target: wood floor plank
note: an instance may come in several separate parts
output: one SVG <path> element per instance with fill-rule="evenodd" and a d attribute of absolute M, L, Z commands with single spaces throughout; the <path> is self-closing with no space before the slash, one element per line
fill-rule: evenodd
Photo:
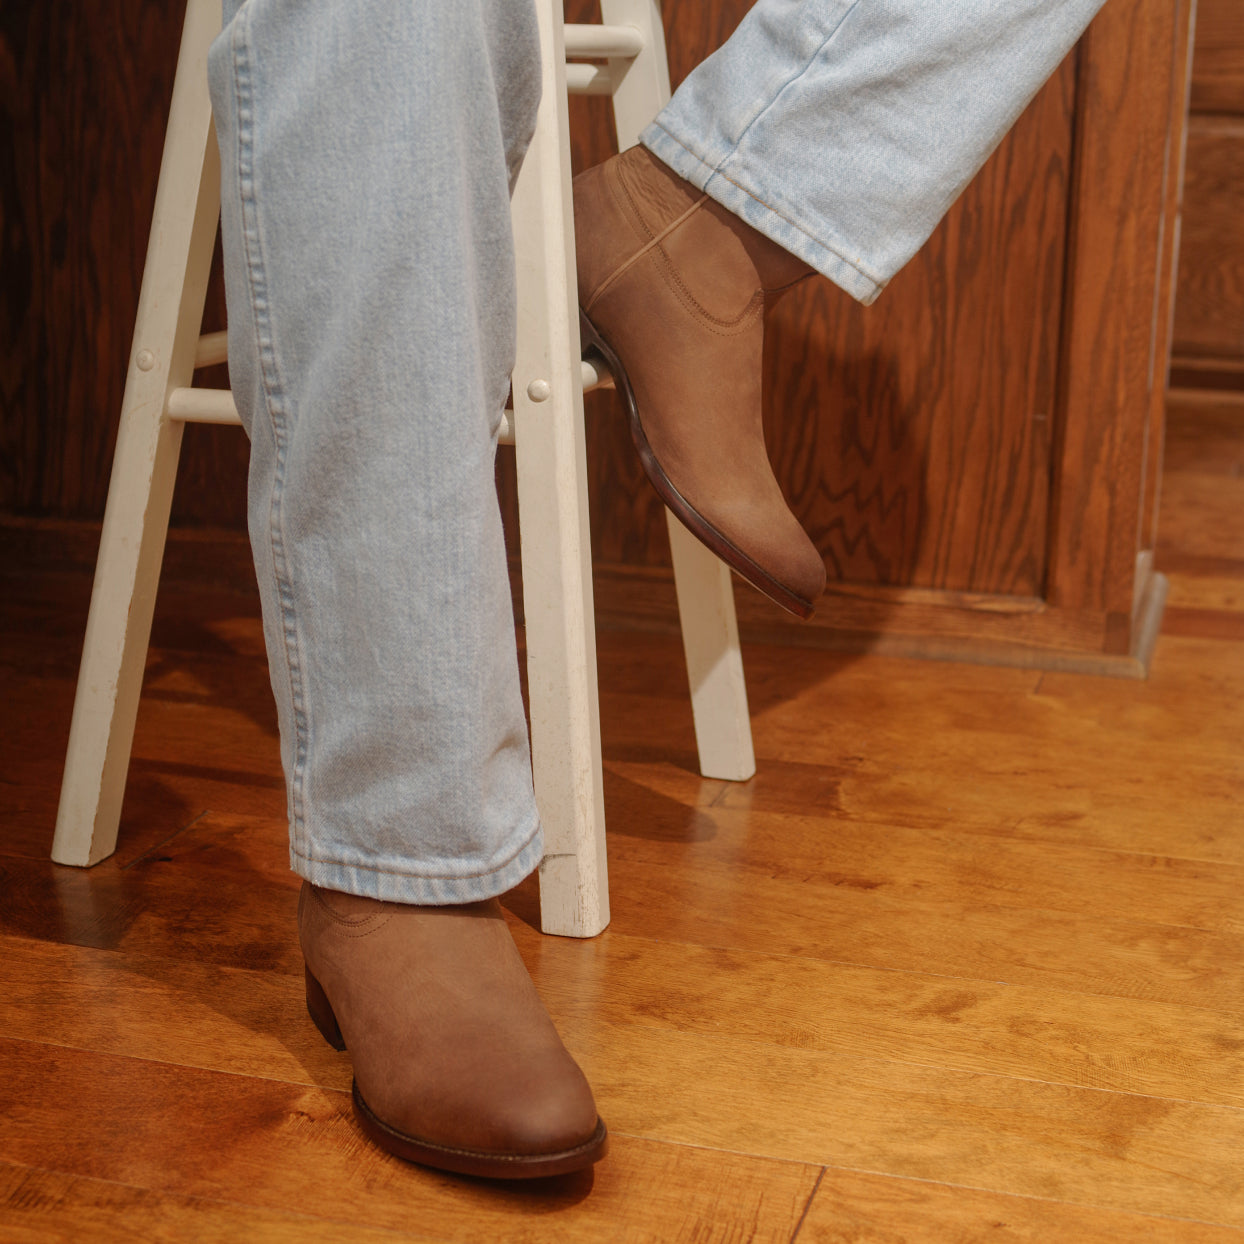
<path fill-rule="evenodd" d="M 1164 474 L 1237 475 L 1244 471 L 1244 394 L 1195 390 L 1172 390 L 1168 399 L 1167 425 L 1163 459 Z"/>
<path fill-rule="evenodd" d="M 836 1022 L 847 1023 L 863 1009 L 841 990 L 800 1015 L 792 987 L 767 989 L 763 964 L 708 1012 L 706 992 L 747 974 L 737 959 L 710 965 L 711 955 L 694 956 L 677 977 L 674 950 L 648 964 L 633 946 L 630 956 L 648 982 L 646 992 L 620 972 L 587 981 L 569 971 L 574 957 L 616 956 L 606 940 L 579 945 L 545 940 L 534 966 L 567 1041 L 586 1067 L 615 1131 L 796 1161 L 892 1169 L 915 1177 L 991 1186 L 1002 1191 L 1099 1203 L 1150 1213 L 1176 1213 L 1239 1223 L 1244 1207 L 1237 1156 L 1244 1139 L 1244 1112 L 1116 1092 L 1110 1093 L 863 1057 L 876 1032 L 844 1052 L 820 1035 Z M 135 1029 L 145 1021 L 147 1045 L 163 1040 L 163 1056 L 173 1058 L 186 1033 L 244 1002 L 252 1023 L 229 1014 L 220 1038 L 237 1050 L 263 1006 L 284 991 L 279 1017 L 297 1020 L 297 979 L 251 993 L 252 981 L 233 981 L 177 1018 L 176 992 L 184 976 L 132 995 L 141 1024 L 121 1027 L 120 1039 L 135 1040 Z M 268 1118 L 267 1093 L 252 1077 L 232 1077 L 249 1086 L 226 1123 L 243 1136 Z M 98 977 L 73 1000 L 63 993 L 55 1008 L 88 1023 L 91 998 L 116 986 L 96 964 Z M 55 1064 L 57 1086 L 73 1085 L 75 1058 L 32 1043 L 36 1065 Z M 952 1024 L 963 999 L 933 993 L 928 1025 Z M 75 1148 L 72 1169 L 123 1182 L 140 1182 L 130 1170 L 81 1166 L 91 1154 Z M 1059 1040 L 1041 1016 L 1028 1016 L 1024 1044 Z M 51 1129 L 58 1110 L 77 1107 L 72 1098 L 58 1106 L 40 1089 L 38 1117 Z M 32 1085 L 32 1070 L 19 1053 L 9 1083 Z M 177 1083 L 177 1069 L 150 1063 L 152 1076 L 167 1088 Z M 0 1149 L 6 1160 L 31 1162 L 41 1147 L 38 1139 L 31 1149 Z M 923 1003 L 895 993 L 894 1012 L 909 1015 Z M 343 1095 L 349 1074 L 340 1059 L 329 1071 Z M 766 1000 L 775 1014 L 767 1029 L 755 1027 Z M 136 1059 L 123 1059 L 127 1076 L 145 1079 Z M 1116 1076 L 1129 1074 L 1125 1048 L 1113 1066 Z M 2 1105 L 6 1118 L 19 1119 L 19 1100 Z M 115 1021 L 107 1006 L 94 1019 L 103 1027 Z M 1190 1065 L 1199 1057 L 1194 1038 L 1187 1053 Z M 1143 1050 L 1151 1034 L 1140 1032 L 1137 1045 Z M 186 1092 L 207 1092 L 200 1080 Z M 289 1084 L 280 1091 L 312 1092 Z M 60 1144 L 46 1131 L 43 1143 Z M 167 996 L 154 1006 L 153 991 Z"/>
<path fill-rule="evenodd" d="M 276 1211 L 200 1197 L 169 1194 L 138 1187 L 28 1167 L 0 1165 L 0 1236 L 9 1244 L 104 1244 L 182 1244 L 189 1239 L 199 1244 L 269 1244 L 340 1244 L 345 1239 L 358 1244 L 434 1244 L 437 1238 L 414 1230 L 373 1230 L 347 1220 L 327 1221 L 288 1211 Z"/>
<path fill-rule="evenodd" d="M 968 873 L 933 888 L 912 872 L 903 886 L 875 885 L 893 858 L 884 833 L 876 839 L 877 861 L 840 852 L 832 826 L 809 826 L 800 847 L 798 825 L 763 851 L 746 822 L 695 813 L 690 832 L 719 837 L 680 843 L 678 822 L 667 832 L 640 805 L 634 824 L 657 837 L 629 838 L 620 826 L 611 831 L 613 931 L 660 940 L 789 954 L 867 966 L 1173 1003 L 1226 1012 L 1244 1012 L 1244 934 L 1148 923 L 1141 912 L 1058 911 L 1026 908 L 1019 893 L 1009 903 L 989 902 Z M 298 880 L 289 872 L 282 822 L 207 814 L 154 855 L 123 871 L 104 864 L 89 872 L 58 868 L 45 861 L 8 860 L 0 880 L 0 930 L 23 937 L 296 974 L 302 969 L 293 928 Z M 534 881 L 506 900 L 535 924 Z M 802 854 L 818 851 L 821 855 L 801 871 Z M 722 842 L 732 823 L 741 832 Z"/>
<path fill-rule="evenodd" d="M 1213 576 L 1195 576 L 1176 573 L 1168 575 L 1168 589 L 1167 608 L 1204 608 L 1244 612 L 1244 581 L 1239 577 Z"/>
<path fill-rule="evenodd" d="M 1069 784 L 1066 769 L 1043 765 L 1019 779 L 1002 775 L 975 775 L 958 780 L 932 766 L 888 770 L 880 766 L 819 766 L 794 762 L 765 764 L 764 775 L 719 794 L 712 804 L 684 802 L 673 783 L 644 771 L 645 766 L 607 761 L 607 809 L 611 828 L 624 838 L 654 835 L 654 826 L 663 826 L 667 838 L 697 839 L 712 835 L 720 811 L 821 818 L 829 840 L 835 840 L 844 821 L 857 824 L 851 835 L 888 835 L 890 827 L 941 832 L 996 839 L 1079 850 L 1095 848 L 1125 856 L 1179 860 L 1210 868 L 1244 866 L 1244 843 L 1238 830 L 1238 807 L 1244 799 L 1244 774 L 1231 766 L 1192 762 L 1182 767 L 1180 788 L 1153 789 L 1134 775 L 1126 788 Z M 978 841 L 976 850 L 991 849 Z"/>
<path fill-rule="evenodd" d="M 1244 614 L 1237 611 L 1217 608 L 1192 608 L 1167 605 L 1163 619 L 1163 631 L 1169 635 L 1191 636 L 1228 642 L 1244 642 Z"/>
<path fill-rule="evenodd" d="M 616 1057 L 618 1035 L 604 1032 L 602 1019 L 562 1020 L 562 1031 L 578 1051 L 600 1101 L 608 1103 L 611 1126 L 626 1134 L 808 1163 L 855 1168 L 1112 1208 L 1244 1226 L 1244 1110 L 930 1067 L 634 1025 L 627 1029 L 623 1062 Z"/>
<path fill-rule="evenodd" d="M 983 1190 L 827 1168 L 798 1235 L 799 1244 L 1048 1244 L 1053 1240 L 1081 1244 L 1116 1244 L 1145 1241 L 1149 1244 L 1240 1244 L 1242 1233 L 1233 1228 L 1040 1199 L 999 1194 Z"/>
<path fill-rule="evenodd" d="M 302 971 L 295 927 L 298 880 L 289 870 L 284 845 L 275 839 L 273 823 L 249 818 L 229 818 L 228 823 L 268 828 L 268 839 L 239 845 L 237 837 L 207 846 L 194 832 L 212 820 L 207 813 L 181 834 L 126 869 L 107 861 L 88 871 L 57 866 L 46 860 L 0 859 L 0 932 L 37 940 L 188 958 L 261 970 Z M 185 866 L 174 863 L 178 851 Z"/>
<path fill-rule="evenodd" d="M 0 1010 L 0 1239 L 419 1239 L 778 1241 L 1055 1241 L 1231 1244 L 1244 1228 L 1244 751 L 1244 508 L 1239 499 L 1244 430 L 1234 412 L 1190 406 L 1172 417 L 1159 565 L 1172 573 L 1169 620 L 1145 682 L 748 645 L 745 656 L 759 773 L 744 785 L 700 778 L 680 646 L 674 635 L 599 634 L 613 925 L 587 943 L 540 937 L 534 877 L 503 898 L 521 951 L 569 1046 L 587 1070 L 616 1143 L 594 1174 L 519 1190 L 407 1168 L 365 1143 L 348 1107 L 349 1059 L 325 1046 L 305 1015 L 277 741 L 255 593 L 238 552 L 198 585 L 167 575 L 161 588 L 118 854 L 89 872 L 52 866 L 47 857 L 89 589 L 89 570 L 0 574 Z"/>
<path fill-rule="evenodd" d="M 1214 479 L 1212 488 L 1207 486 L 1206 472 L 1199 471 L 1172 471 L 1164 474 L 1160 507 L 1162 546 L 1175 554 L 1188 550 L 1202 556 L 1240 557 L 1239 515 L 1244 512 L 1244 477 L 1221 474 Z"/>
<path fill-rule="evenodd" d="M 836 666 L 817 689 L 790 687 L 791 699 L 754 722 L 760 765 L 756 779 L 707 794 L 722 806 L 778 811 L 831 812 L 857 819 L 908 825 L 951 825 L 971 832 L 1100 846 L 1175 857 L 1244 863 L 1244 840 L 1237 831 L 1236 810 L 1244 796 L 1244 758 L 1233 741 L 1244 734 L 1244 659 L 1225 666 L 1222 642 L 1162 641 L 1162 652 L 1180 656 L 1160 662 L 1149 683 L 1048 674 L 1023 695 L 967 687 L 942 691 L 927 682 L 909 684 L 905 662 L 870 658 L 871 676 Z M 627 704 L 605 697 L 606 764 L 627 779 L 681 743 L 680 729 L 666 721 L 649 728 L 638 697 Z M 748 651 L 748 667 L 767 674 L 768 650 Z M 695 761 L 686 756 L 678 763 L 692 771 Z"/>
<path fill-rule="evenodd" d="M 327 1046 L 306 1015 L 302 974 L 228 967 L 191 958 L 162 957 L 0 936 L 0 988 L 5 998 L 5 1032 L 13 1038 L 303 1085 L 348 1090 L 351 1082 L 350 1059 Z"/>
<path fill-rule="evenodd" d="M 786 956 L 668 944 L 610 933 L 597 946 L 546 938 L 515 922 L 520 948 L 556 1023 L 595 1014 L 617 1029 L 612 1056 L 625 1060 L 630 1025 L 843 1054 L 1244 1108 L 1244 1018 L 1196 1008 L 864 968 Z M 223 967 L 217 964 L 0 937 L 0 990 L 5 998 L 6 1032 L 11 1037 L 329 1088 L 349 1087 L 349 1059 L 330 1050 L 306 1018 L 301 975 Z"/>
<path fill-rule="evenodd" d="M 623 1033 L 631 1024 L 708 1038 L 731 1038 L 787 1049 L 898 1062 L 1244 1108 L 1244 1016 L 1226 1016 L 1198 1008 L 854 967 L 786 956 L 664 944 L 612 933 L 596 952 L 518 928 L 518 940 L 544 998 L 560 1023 L 590 1013 L 617 1030 L 616 1056 L 623 1059 L 631 1039 Z"/>
<path fill-rule="evenodd" d="M 355 1124 L 346 1093 L 0 1039 L 0 1110 L 7 1123 L 0 1131 L 0 1162 L 29 1165 L 145 1188 L 167 1195 L 212 1198 L 278 1212 L 293 1207 L 306 1215 L 379 1229 L 416 1230 L 446 1240 L 504 1239 L 518 1244 L 584 1240 L 661 1241 L 789 1241 L 816 1182 L 817 1167 L 614 1135 L 610 1156 L 593 1171 L 524 1185 L 473 1180 L 436 1173 L 402 1163 L 369 1143 Z"/>
<path fill-rule="evenodd" d="M 208 808 L 284 818 L 285 800 L 274 716 L 264 668 L 248 660 L 242 671 L 226 662 L 209 677 L 202 672 L 214 665 L 212 657 L 168 666 L 160 654 L 154 654 L 140 709 L 122 813 L 116 861 L 128 863 Z M 50 853 L 75 685 L 70 678 L 0 671 L 0 699 L 6 710 L 0 717 L 0 753 L 6 757 L 0 787 L 6 812 L 0 854 L 45 859 Z M 252 688 L 239 694 L 230 689 L 235 683 Z"/>
<path fill-rule="evenodd" d="M 693 775 L 684 770 L 686 781 L 677 783 L 646 762 L 614 759 L 606 760 L 607 781 L 636 786 L 689 807 L 719 807 L 768 812 L 833 816 L 867 823 L 941 827 L 951 824 L 958 831 L 999 837 L 1081 845 L 1210 862 L 1244 863 L 1244 845 L 1236 827 L 1236 809 L 1244 797 L 1244 776 L 1224 765 L 1193 758 L 1180 765 L 1181 784 L 1145 782 L 1136 769 L 1128 776 L 1103 773 L 1101 784 L 1068 781 L 1069 770 L 1046 761 L 1016 760 L 1012 773 L 972 774 L 969 780 L 955 780 L 954 774 L 914 758 L 903 767 L 864 762 L 827 765 L 768 759 L 752 781 L 697 795 Z M 624 790 L 605 806 L 615 809 L 614 824 L 628 817 Z"/>
<path fill-rule="evenodd" d="M 660 863 L 611 862 L 613 928 L 617 931 L 700 945 L 752 949 L 965 979 L 970 978 L 1176 1003 L 1244 1014 L 1244 939 L 1242 935 L 1147 925 L 1143 922 L 962 902 L 923 902 L 909 896 L 899 903 L 851 886 L 849 877 L 840 884 L 780 880 L 713 869 L 672 870 Z"/>
<path fill-rule="evenodd" d="M 1032 1195 L 1055 1195 L 1050 1184 L 1026 1185 L 1028 1170 L 1073 1183 L 1081 1173 L 1095 1187 L 1105 1170 L 1135 1169 L 1148 1188 L 1149 1166 L 1130 1166 L 1116 1131 L 1140 1128 L 1130 1146 L 1162 1150 L 1170 1180 L 1157 1191 L 1167 1209 L 1196 1168 L 1214 1178 L 1214 1151 L 1244 1140 L 1244 1113 L 1224 1138 L 1221 1114 L 1152 1098 L 1101 1103 L 1124 1094 L 1068 1093 L 1059 1086 L 948 1074 L 936 1068 L 888 1064 L 866 1053 L 934 1057 L 930 1049 L 895 1049 L 895 1029 L 959 1030 L 992 999 L 970 1002 L 942 982 L 921 982 L 886 999 L 883 985 L 871 999 L 849 989 L 852 974 L 766 956 L 734 957 L 673 947 L 612 948 L 622 938 L 583 944 L 540 938 L 531 964 L 564 1034 L 593 1077 L 602 1106 L 617 1129 L 657 1137 L 690 1125 L 687 1143 L 734 1148 L 772 1147 L 773 1156 L 796 1158 L 804 1145 L 816 1150 L 814 1158 L 863 1165 L 894 1158 L 896 1131 L 923 1139 L 905 1154 L 913 1174 L 928 1178 L 984 1179 L 981 1152 L 1018 1145 L 1008 1162 L 989 1173 Z M 301 1014 L 298 978 L 187 965 L 126 965 L 124 986 L 99 952 L 75 959 L 71 948 L 43 947 L 31 951 L 28 989 L 6 982 L 17 1026 L 37 1031 L 43 1005 L 44 1039 L 101 1041 L 171 1060 L 217 1058 L 227 1048 L 236 1070 L 254 1067 L 347 1088 L 348 1068 L 313 1033 Z M 1106 1033 L 1093 1034 L 1090 1016 L 1077 1027 L 1043 1012 L 1015 1009 L 966 1039 L 983 1062 L 1003 1060 L 1005 1039 L 1030 1052 L 1028 1067 L 1011 1058 L 1007 1069 L 1037 1075 L 1043 1046 L 1056 1047 L 1104 1080 L 1142 1082 L 1162 1060 L 1150 1056 L 1156 1035 L 1140 1021 L 1131 1046 L 1120 1038 L 1112 1061 Z M 1232 1063 L 1231 1032 L 1211 1025 L 1203 1039 L 1218 1046 L 1201 1050 L 1194 1030 L 1186 1045 L 1189 1081 Z M 1173 1015 L 1165 1036 L 1170 1075 L 1178 1074 L 1179 1017 Z M 890 1102 L 901 1102 L 905 1125 L 896 1124 Z M 606 957 L 604 974 L 590 972 L 591 960 Z M 1176 1113 L 1157 1137 L 1146 1134 L 1163 1123 L 1167 1111 Z M 754 1120 L 758 1101 L 767 1103 L 763 1124 Z M 876 973 L 888 981 L 911 985 L 895 973 Z"/>
<path fill-rule="evenodd" d="M 894 899 L 1019 907 L 1113 919 L 1135 919 L 1154 925 L 1244 933 L 1244 864 L 1213 863 L 1066 844 L 986 837 L 948 828 L 920 829 L 831 818 L 737 811 L 719 804 L 710 816 L 712 832 L 678 844 L 619 832 L 613 856 L 619 863 L 660 863 L 693 871 L 708 869 L 742 870 L 766 878 L 865 892 Z"/>

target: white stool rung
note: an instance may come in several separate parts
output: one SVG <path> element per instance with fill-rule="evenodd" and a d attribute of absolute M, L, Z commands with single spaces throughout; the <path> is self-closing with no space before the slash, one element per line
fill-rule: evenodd
<path fill-rule="evenodd" d="M 565 24 L 564 29 L 565 52 L 567 57 L 616 58 L 634 58 L 644 49 L 643 35 L 637 27 L 629 25 L 577 24 Z"/>
<path fill-rule="evenodd" d="M 201 335 L 197 341 L 193 368 L 198 369 L 227 362 L 228 331 L 219 331 Z"/>
<path fill-rule="evenodd" d="M 586 360 L 581 360 L 581 371 L 583 391 L 587 393 L 602 387 L 612 387 L 614 382 L 612 376 L 603 363 L 599 364 Z"/>
<path fill-rule="evenodd" d="M 214 389 L 194 387 L 179 387 L 169 393 L 166 411 L 168 418 L 191 422 L 227 425 L 240 425 L 240 421 L 231 391 L 227 389 Z"/>
<path fill-rule="evenodd" d="M 229 425 L 241 425 L 231 390 L 196 387 L 179 387 L 170 392 L 166 408 L 167 418 L 190 422 Z M 196 356 L 196 368 L 226 361 L 223 356 L 217 358 L 216 351 L 222 343 L 214 339 L 227 339 L 227 333 L 223 332 L 200 336 Z M 581 363 L 582 384 L 584 392 L 611 385 L 613 381 L 608 370 L 584 359 Z M 499 443 L 513 446 L 514 436 L 509 410 L 502 414 Z"/>
<path fill-rule="evenodd" d="M 565 66 L 565 77 L 567 93 L 573 94 L 611 96 L 614 92 L 614 81 L 612 73 L 607 65 L 584 63 L 572 63 Z"/>

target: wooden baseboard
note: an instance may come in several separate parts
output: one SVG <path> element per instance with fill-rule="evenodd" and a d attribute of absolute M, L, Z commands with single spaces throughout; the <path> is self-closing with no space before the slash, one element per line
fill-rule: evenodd
<path fill-rule="evenodd" d="M 813 618 L 804 623 L 787 615 L 746 586 L 736 581 L 736 605 L 743 641 L 925 659 L 1008 666 L 1130 678 L 1146 678 L 1166 599 L 1166 577 L 1153 573 L 1139 607 L 1130 652 L 1115 655 L 1103 651 L 1107 622 L 1105 615 L 1080 614 L 1049 608 L 1041 600 L 916 589 L 898 589 L 841 584 L 831 586 Z M 678 614 L 671 572 L 667 569 L 598 565 L 594 575 L 597 623 L 602 628 L 678 633 Z"/>
<path fill-rule="evenodd" d="M 0 573 L 45 572 L 93 573 L 98 553 L 101 527 L 100 521 L 18 516 L 0 513 Z M 257 590 L 248 537 L 244 531 L 221 528 L 171 528 L 168 534 L 160 578 L 218 589 L 233 589 L 250 594 Z"/>
<path fill-rule="evenodd" d="M 1133 623 L 1131 651 L 1116 655 L 1104 652 L 1107 616 L 1053 609 L 1037 598 L 845 584 L 832 584 L 813 618 L 801 623 L 737 580 L 735 594 L 741 637 L 747 642 L 1135 678 L 1146 678 L 1166 599 L 1166 576 L 1150 574 Z M 593 575 L 598 628 L 678 634 L 679 624 L 672 574 L 668 568 L 597 564 Z M 99 541 L 99 523 L 0 515 L 0 568 L 9 573 L 37 570 L 89 573 L 93 569 Z M 162 578 L 251 593 L 256 591 L 247 535 L 230 529 L 172 529 L 168 535 Z M 522 621 L 522 589 L 518 563 L 511 561 L 510 572 L 517 621 Z"/>

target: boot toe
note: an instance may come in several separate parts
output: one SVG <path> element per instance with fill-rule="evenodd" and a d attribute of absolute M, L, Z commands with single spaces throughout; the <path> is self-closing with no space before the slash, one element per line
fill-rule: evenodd
<path fill-rule="evenodd" d="M 572 1074 L 563 1074 L 556 1082 L 543 1084 L 535 1093 L 513 1095 L 499 1107 L 495 1120 L 496 1132 L 492 1146 L 499 1151 L 528 1155 L 556 1154 L 575 1149 L 591 1142 L 601 1125 L 592 1093 L 577 1065 L 571 1063 Z"/>

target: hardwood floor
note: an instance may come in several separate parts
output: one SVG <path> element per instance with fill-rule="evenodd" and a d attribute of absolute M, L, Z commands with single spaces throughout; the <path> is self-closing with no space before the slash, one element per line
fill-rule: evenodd
<path fill-rule="evenodd" d="M 760 773 L 744 786 L 699 778 L 678 641 L 656 635 L 600 635 L 613 925 L 593 942 L 541 937 L 531 882 L 504 900 L 518 944 L 567 1042 L 588 1071 L 615 1143 L 596 1172 L 533 1186 L 496 1186 L 409 1167 L 369 1146 L 352 1120 L 348 1058 L 325 1046 L 304 1013 L 276 739 L 255 596 L 236 566 L 238 546 L 182 536 L 169 552 L 117 856 L 85 873 L 47 861 L 89 585 L 82 557 L 48 558 L 49 535 L 9 524 L 0 605 L 0 1120 L 0 1240 L 599 1241 L 1079 1241 L 1244 1242 L 1244 401 L 1172 400 L 1158 565 L 1172 580 L 1167 616 L 1148 682 L 755 646 L 745 651 Z"/>

